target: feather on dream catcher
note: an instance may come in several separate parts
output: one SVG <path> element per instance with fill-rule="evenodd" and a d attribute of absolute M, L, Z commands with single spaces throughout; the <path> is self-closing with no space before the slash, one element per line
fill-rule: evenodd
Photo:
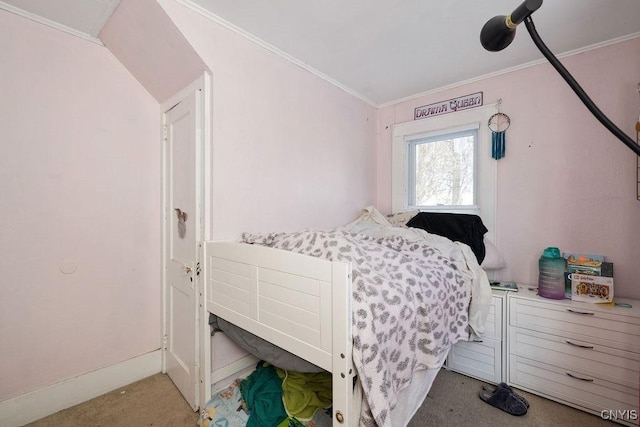
<path fill-rule="evenodd" d="M 488 126 L 492 133 L 492 158 L 498 160 L 505 156 L 506 149 L 505 134 L 510 125 L 510 117 L 499 111 L 499 106 L 502 100 L 498 100 L 498 112 L 490 117 L 488 121 Z"/>

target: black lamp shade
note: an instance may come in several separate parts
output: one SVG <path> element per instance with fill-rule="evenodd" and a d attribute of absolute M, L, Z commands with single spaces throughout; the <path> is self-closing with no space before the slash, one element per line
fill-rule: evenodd
<path fill-rule="evenodd" d="M 504 49 L 512 42 L 515 37 L 516 26 L 521 23 L 542 5 L 542 0 L 525 0 L 508 16 L 500 15 L 490 19 L 483 27 L 480 34 L 480 40 L 483 47 L 489 51 L 499 51 Z"/>
<path fill-rule="evenodd" d="M 480 34 L 480 40 L 483 47 L 489 51 L 500 51 L 507 47 L 513 40 L 515 38 L 516 30 L 515 25 L 511 29 L 507 24 L 507 16 L 502 15 L 500 16 L 496 16 L 487 21 L 483 27 Z"/>

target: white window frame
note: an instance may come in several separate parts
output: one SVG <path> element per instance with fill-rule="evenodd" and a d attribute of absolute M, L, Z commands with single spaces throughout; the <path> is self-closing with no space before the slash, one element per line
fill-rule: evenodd
<path fill-rule="evenodd" d="M 434 135 L 448 133 L 454 131 L 474 128 L 478 128 L 477 149 L 476 153 L 477 159 L 475 176 L 476 194 L 476 205 L 472 206 L 429 208 L 429 211 L 440 211 L 475 214 L 479 215 L 488 229 L 487 237 L 494 241 L 497 176 L 497 162 L 491 158 L 491 133 L 487 124 L 489 119 L 496 111 L 496 104 L 485 106 L 423 119 L 393 125 L 392 160 L 392 211 L 396 213 L 417 208 L 408 204 L 409 141 L 419 136 Z"/>

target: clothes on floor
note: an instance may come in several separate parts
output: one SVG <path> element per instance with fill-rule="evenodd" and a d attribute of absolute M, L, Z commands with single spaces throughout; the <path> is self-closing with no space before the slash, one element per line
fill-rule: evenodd
<path fill-rule="evenodd" d="M 331 374 L 325 371 L 314 373 L 304 373 L 287 371 L 277 368 L 278 375 L 282 380 L 282 397 L 285 409 L 288 415 L 302 421 L 307 421 L 313 418 L 317 410 L 322 409 L 326 409 L 332 406 L 332 378 Z"/>
<path fill-rule="evenodd" d="M 310 421 L 314 419 L 321 409 L 329 409 L 332 405 L 332 376 L 329 372 L 303 373 L 283 370 L 261 361 L 253 372 L 245 379 L 240 382 L 240 390 L 242 398 L 246 405 L 246 410 L 249 415 L 246 427 L 304 427 Z"/>
<path fill-rule="evenodd" d="M 247 422 L 247 427 L 275 427 L 287 418 L 282 399 L 282 381 L 276 372 L 276 368 L 263 362 L 260 362 L 253 373 L 241 382 L 240 388 L 242 396 L 249 412 L 249 418 Z"/>

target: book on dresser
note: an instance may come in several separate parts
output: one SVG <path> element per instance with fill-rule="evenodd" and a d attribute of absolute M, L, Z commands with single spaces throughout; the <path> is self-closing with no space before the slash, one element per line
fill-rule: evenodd
<path fill-rule="evenodd" d="M 516 282 L 506 281 L 490 281 L 490 283 L 491 289 L 496 290 L 514 291 L 518 292 L 518 286 Z"/>

